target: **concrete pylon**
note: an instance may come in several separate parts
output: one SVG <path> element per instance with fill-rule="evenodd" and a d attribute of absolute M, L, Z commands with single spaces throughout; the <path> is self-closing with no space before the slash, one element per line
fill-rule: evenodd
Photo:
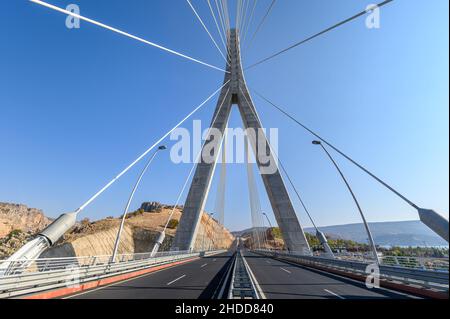
<path fill-rule="evenodd" d="M 252 129 L 256 133 L 254 138 L 249 138 L 254 154 L 264 153 L 269 163 L 277 163 L 266 137 L 262 130 L 262 126 L 246 85 L 241 64 L 239 39 L 238 32 L 232 28 L 229 34 L 228 43 L 229 63 L 225 77 L 224 83 L 228 83 L 221 92 L 211 126 L 214 130 L 218 130 L 222 133 L 220 139 L 212 137 L 204 144 L 203 150 L 219 149 L 229 118 L 233 103 L 238 106 L 245 129 Z M 310 248 L 298 219 L 281 175 L 277 166 L 274 172 L 264 173 L 268 163 L 262 163 L 259 158 L 255 156 L 258 167 L 275 216 L 287 248 L 291 252 L 303 254 L 310 254 Z M 210 188 L 219 152 L 215 154 L 207 154 L 211 157 L 206 163 L 202 155 L 199 162 L 185 203 L 183 212 L 172 247 L 175 250 L 193 250 L 201 218 Z M 265 147 L 265 151 L 258 148 Z"/>

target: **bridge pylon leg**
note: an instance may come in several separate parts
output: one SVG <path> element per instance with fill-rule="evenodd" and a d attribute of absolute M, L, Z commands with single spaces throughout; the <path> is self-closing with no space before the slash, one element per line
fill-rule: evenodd
<path fill-rule="evenodd" d="M 253 138 L 248 138 L 254 153 L 258 167 L 276 219 L 283 237 L 286 247 L 289 251 L 304 254 L 310 254 L 310 248 L 293 206 L 277 164 L 277 160 L 262 128 L 261 122 L 258 116 L 245 81 L 241 63 L 238 32 L 234 29 L 230 30 L 228 47 L 229 53 L 229 64 L 225 78 L 224 83 L 228 83 L 222 90 L 210 127 L 221 132 L 220 138 L 212 135 L 203 146 L 202 153 L 188 194 L 172 248 L 176 250 L 194 250 L 201 218 L 207 199 L 215 169 L 220 146 L 228 121 L 233 103 L 238 106 L 245 130 L 255 132 Z M 258 154 L 264 154 L 265 162 L 263 163 Z M 270 167 L 275 163 L 275 169 L 269 168 L 268 163 Z M 210 150 L 217 150 L 211 155 Z M 203 159 L 206 153 L 208 160 Z"/>

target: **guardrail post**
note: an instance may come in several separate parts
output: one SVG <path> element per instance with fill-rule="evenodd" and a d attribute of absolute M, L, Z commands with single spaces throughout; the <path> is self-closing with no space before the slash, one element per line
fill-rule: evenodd
<path fill-rule="evenodd" d="M 49 263 L 49 260 L 47 260 L 42 270 L 43 272 L 46 271 L 47 268 Z M 39 266 L 37 264 L 37 266 L 39 270 Z"/>

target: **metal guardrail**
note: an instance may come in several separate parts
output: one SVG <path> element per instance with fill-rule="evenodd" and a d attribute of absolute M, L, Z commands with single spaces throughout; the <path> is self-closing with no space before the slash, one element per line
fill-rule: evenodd
<path fill-rule="evenodd" d="M 48 271 L 65 269 L 68 267 L 92 267 L 99 266 L 111 263 L 112 255 L 102 255 L 100 256 L 65 257 L 57 258 L 41 258 L 33 260 L 28 260 L 0 261 L 0 275 L 7 276 L 17 274 L 43 272 Z M 116 256 L 116 263 L 130 262 L 132 261 L 145 260 L 151 258 L 151 253 L 140 253 L 138 254 L 124 254 Z M 182 251 L 177 252 L 163 252 L 155 254 L 153 257 L 162 257 L 180 254 L 189 253 Z"/>
<path fill-rule="evenodd" d="M 174 252 L 160 253 L 153 257 L 149 253 L 145 254 L 123 255 L 118 256 L 115 263 L 111 263 L 111 256 L 73 257 L 75 258 L 50 258 L 22 261 L 18 260 L 8 264 L 8 274 L 3 274 L 0 278 L 0 298 L 8 298 L 26 295 L 61 288 L 66 288 L 76 287 L 88 282 L 141 270 L 160 265 L 202 256 L 208 256 L 220 253 L 225 251 L 198 252 Z M 25 268 L 19 268 L 25 265 Z"/>
<path fill-rule="evenodd" d="M 395 266 L 409 268 L 421 269 L 428 270 L 445 271 L 449 272 L 449 258 L 422 257 L 410 256 L 392 256 L 387 255 L 379 257 L 379 259 L 381 264 L 389 266 Z M 373 255 L 365 253 L 335 253 L 335 257 L 338 259 L 345 260 L 357 261 L 366 262 L 374 262 Z"/>
<path fill-rule="evenodd" d="M 380 265 L 380 279 L 382 279 L 401 282 L 407 284 L 411 284 L 428 288 L 433 288 L 448 291 L 449 287 L 449 272 L 442 270 L 432 270 L 386 265 Z M 284 252 L 280 252 L 261 250 L 257 250 L 255 252 L 268 256 L 294 262 L 300 262 L 301 264 L 308 265 L 312 267 L 316 266 L 320 266 L 357 274 L 367 276 L 366 268 L 372 264 L 369 262 L 356 261 L 310 256 L 304 256 L 291 254 Z"/>
<path fill-rule="evenodd" d="M 444 271 L 449 272 L 449 258 L 440 258 L 418 257 L 392 256 L 384 256 L 379 259 L 383 265 L 410 268 L 429 270 L 440 271 Z"/>

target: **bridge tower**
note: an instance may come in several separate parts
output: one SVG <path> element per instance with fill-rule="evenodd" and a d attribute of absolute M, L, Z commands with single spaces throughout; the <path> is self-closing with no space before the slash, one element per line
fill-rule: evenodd
<path fill-rule="evenodd" d="M 265 146 L 270 162 L 274 164 L 277 154 L 273 154 L 267 139 L 261 130 L 262 126 L 251 98 L 245 81 L 241 62 L 239 36 L 237 29 L 231 29 L 228 35 L 228 66 L 224 81 L 225 85 L 222 89 L 212 121 L 211 127 L 220 131 L 223 138 L 233 104 L 238 106 L 245 129 L 253 129 L 256 133 L 256 139 L 249 138 L 264 185 L 287 248 L 292 252 L 296 252 L 309 255 L 310 251 L 305 235 L 297 217 L 293 206 L 279 170 L 269 174 L 263 174 L 266 163 L 262 163 L 257 155 L 261 144 Z M 202 214 L 209 192 L 217 161 L 218 154 L 210 154 L 214 158 L 206 163 L 201 155 L 184 207 L 184 210 L 177 230 L 172 249 L 185 250 L 193 250 L 198 231 Z M 205 148 L 216 150 L 223 140 L 211 139 L 203 145 L 202 154 Z M 265 139 L 264 144 L 260 143 L 259 138 Z"/>

